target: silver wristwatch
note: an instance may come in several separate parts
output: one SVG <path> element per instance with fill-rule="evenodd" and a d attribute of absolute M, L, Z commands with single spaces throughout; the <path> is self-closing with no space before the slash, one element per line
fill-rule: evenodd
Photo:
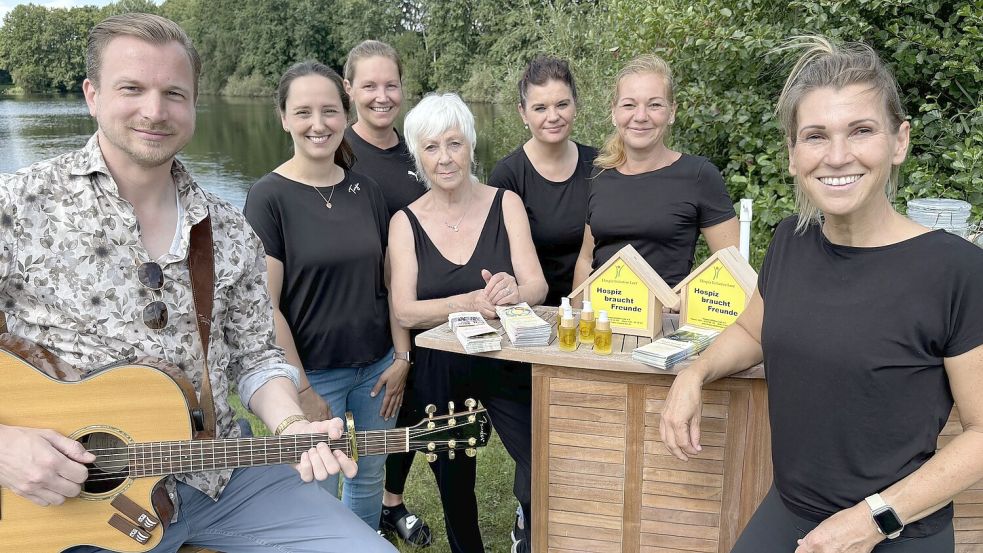
<path fill-rule="evenodd" d="M 891 506 L 884 501 L 879 494 L 876 493 L 864 499 L 871 511 L 871 515 L 875 525 L 880 533 L 888 539 L 893 539 L 899 537 L 905 527 L 900 518 Z"/>

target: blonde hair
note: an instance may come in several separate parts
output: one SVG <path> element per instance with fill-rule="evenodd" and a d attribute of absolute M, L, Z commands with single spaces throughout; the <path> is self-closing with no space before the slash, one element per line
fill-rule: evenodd
<path fill-rule="evenodd" d="M 166 18 L 152 14 L 133 12 L 108 17 L 90 29 L 88 36 L 85 60 L 87 78 L 98 87 L 102 56 L 105 47 L 117 36 L 131 36 L 155 45 L 165 45 L 170 42 L 178 42 L 186 52 L 192 67 L 194 80 L 194 98 L 198 97 L 198 85 L 202 67 L 201 59 L 190 39 L 180 26 Z"/>
<path fill-rule="evenodd" d="M 863 43 L 853 42 L 838 45 L 821 36 L 796 36 L 775 51 L 802 51 L 784 85 L 776 107 L 776 114 L 785 133 L 790 151 L 795 147 L 798 122 L 798 106 L 807 94 L 817 89 L 828 88 L 838 90 L 860 83 L 881 96 L 891 130 L 896 133 L 907 117 L 901 101 L 897 81 L 891 72 L 871 47 Z M 802 232 L 812 222 L 820 222 L 820 209 L 811 202 L 796 176 L 796 206 L 798 213 L 797 232 Z M 899 166 L 893 166 L 885 186 L 885 194 L 892 202 L 897 192 L 899 177 Z"/>
<path fill-rule="evenodd" d="M 643 74 L 652 74 L 660 76 L 665 80 L 669 105 L 675 104 L 674 95 L 674 83 L 670 66 L 664 59 L 654 54 L 643 54 L 633 59 L 621 69 L 617 76 L 611 99 L 611 107 L 614 108 L 618 100 L 622 80 L 630 75 Z M 607 138 L 594 162 L 595 166 L 604 169 L 612 169 L 621 165 L 627 160 L 623 141 L 620 134 L 615 129 Z"/>
<path fill-rule="evenodd" d="M 398 75 L 401 81 L 403 74 L 403 69 L 400 57 L 398 53 L 393 47 L 386 43 L 375 40 L 365 40 L 354 47 L 349 51 L 344 65 L 343 72 L 344 78 L 350 83 L 354 83 L 357 61 L 377 56 L 392 60 L 396 64 Z"/>

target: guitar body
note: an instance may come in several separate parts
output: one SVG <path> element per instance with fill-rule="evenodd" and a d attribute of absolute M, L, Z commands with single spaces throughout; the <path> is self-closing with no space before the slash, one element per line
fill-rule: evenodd
<path fill-rule="evenodd" d="M 76 382 L 63 382 L 44 374 L 10 351 L 0 350 L 0 424 L 37 428 L 47 428 L 81 441 L 92 440 L 87 446 L 90 450 L 107 440 L 118 440 L 116 446 L 132 443 L 191 439 L 192 428 L 185 394 L 175 380 L 149 365 L 130 365 L 111 368 Z M 149 532 L 150 538 L 144 545 L 107 524 L 111 517 L 120 512 L 110 504 L 121 493 L 156 517 L 150 496 L 162 477 L 127 478 L 119 475 L 126 467 L 104 465 L 96 469 L 90 468 L 91 487 L 78 497 L 69 499 L 60 506 L 41 507 L 15 494 L 9 489 L 0 488 L 0 548 L 10 552 L 59 553 L 75 545 L 91 545 L 123 553 L 136 553 L 150 550 L 160 542 L 164 524 Z"/>
<path fill-rule="evenodd" d="M 413 427 L 385 430 L 356 431 L 350 418 L 348 430 L 334 440 L 326 432 L 245 439 L 213 439 L 202 431 L 194 437 L 190 410 L 199 408 L 195 391 L 179 369 L 168 363 L 150 358 L 101 370 L 81 379 L 73 368 L 34 343 L 5 334 L 0 335 L 0 424 L 52 430 L 76 440 L 96 456 L 80 495 L 58 506 L 40 507 L 0 486 L 0 551 L 18 553 L 60 553 L 73 546 L 88 545 L 121 553 L 143 553 L 159 545 L 166 521 L 153 520 L 169 514 L 155 512 L 152 498 L 159 482 L 168 474 L 298 462 L 305 451 L 321 443 L 350 455 L 381 455 L 422 450 L 432 462 L 440 451 L 452 458 L 459 452 L 472 458 L 487 443 L 491 430 L 489 414 L 472 399 L 464 401 L 467 410 L 454 413 L 452 402 L 446 415 L 434 416 L 436 406 L 428 406 L 428 417 Z"/>

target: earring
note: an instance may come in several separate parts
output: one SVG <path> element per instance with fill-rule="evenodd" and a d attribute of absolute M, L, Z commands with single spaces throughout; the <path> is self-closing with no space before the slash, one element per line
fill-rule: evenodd
<path fill-rule="evenodd" d="M 524 124 L 524 126 L 525 130 L 529 130 L 529 126 L 528 124 Z"/>

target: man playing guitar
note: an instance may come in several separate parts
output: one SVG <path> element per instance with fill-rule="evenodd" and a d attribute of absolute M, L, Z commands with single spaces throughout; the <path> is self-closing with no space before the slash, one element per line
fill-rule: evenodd
<path fill-rule="evenodd" d="M 154 15 L 134 13 L 110 17 L 90 30 L 86 58 L 85 100 L 99 129 L 83 148 L 0 177 L 0 311 L 5 312 L 9 332 L 37 342 L 84 374 L 119 359 L 150 355 L 176 365 L 201 393 L 204 378 L 210 382 L 218 438 L 239 437 L 227 396 L 233 383 L 244 404 L 280 435 L 326 433 L 334 439 L 342 435 L 341 419 L 309 423 L 303 416 L 297 389 L 298 374 L 275 345 L 272 309 L 265 284 L 264 249 L 238 210 L 199 187 L 175 156 L 192 138 L 201 62 L 188 37 L 174 22 Z M 165 481 L 166 491 L 179 510 L 154 552 L 174 553 L 185 542 L 230 552 L 392 552 L 393 548 L 321 487 L 304 484 L 340 471 L 353 476 L 357 465 L 343 453 L 321 443 L 303 453 L 295 471 L 286 465 L 183 473 Z M 89 473 L 85 465 L 96 458 L 77 441 L 49 430 L 8 425 L 0 419 L 0 486 L 41 506 L 57 506 L 78 495 Z M 208 216 L 214 243 L 214 280 L 208 351 L 204 352 L 198 330 L 188 259 L 191 228 Z M 73 553 L 103 551 L 87 545 L 68 549 Z M 119 389 L 120 396 L 141 391 Z"/>

